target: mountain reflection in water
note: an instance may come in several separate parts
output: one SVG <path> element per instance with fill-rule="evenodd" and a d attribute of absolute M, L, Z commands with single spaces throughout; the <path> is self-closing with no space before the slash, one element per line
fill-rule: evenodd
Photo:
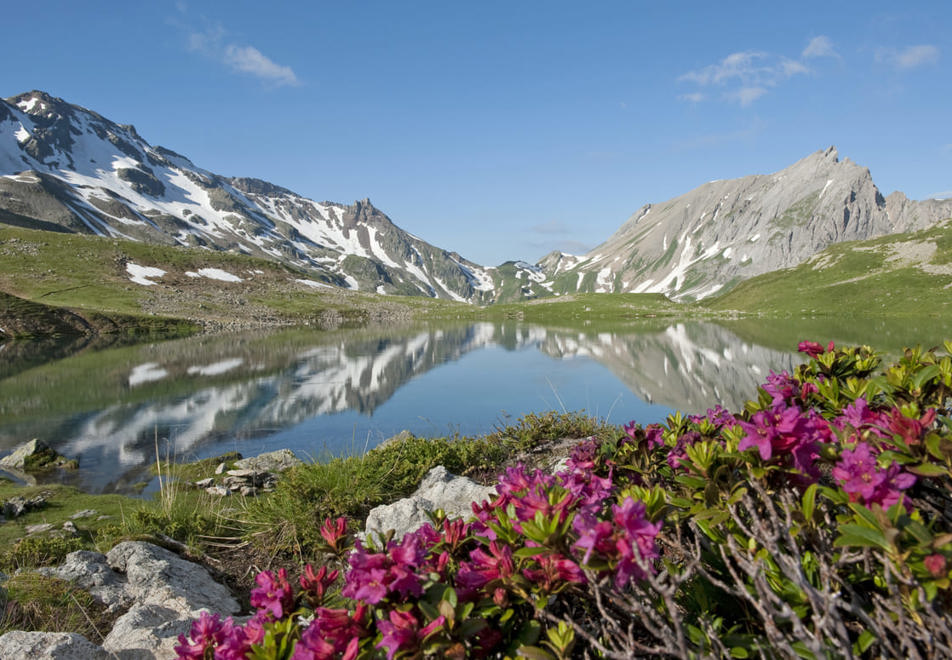
<path fill-rule="evenodd" d="M 79 458 L 81 468 L 68 478 L 85 490 L 132 492 L 135 484 L 150 480 L 148 469 L 158 453 L 189 460 L 236 450 L 248 455 L 287 446 L 303 457 L 364 450 L 405 428 L 418 435 L 477 435 L 532 411 L 580 409 L 614 423 L 660 421 L 674 409 L 699 413 L 718 403 L 737 409 L 770 371 L 792 370 L 801 359 L 793 351 L 783 352 L 746 342 L 727 329 L 711 323 L 665 323 L 608 330 L 567 330 L 514 323 L 424 327 L 386 331 L 365 329 L 329 333 L 300 330 L 203 337 L 80 353 L 36 366 L 7 367 L 0 383 L 0 453 L 36 436 L 69 457 Z"/>

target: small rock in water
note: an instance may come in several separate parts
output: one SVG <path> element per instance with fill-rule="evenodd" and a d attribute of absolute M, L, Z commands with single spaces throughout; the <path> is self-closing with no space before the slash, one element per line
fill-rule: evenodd
<path fill-rule="evenodd" d="M 78 461 L 67 459 L 38 439 L 34 439 L 17 446 L 11 453 L 0 460 L 0 467 L 24 471 L 33 471 L 57 468 L 67 468 L 74 469 L 78 467 Z"/>

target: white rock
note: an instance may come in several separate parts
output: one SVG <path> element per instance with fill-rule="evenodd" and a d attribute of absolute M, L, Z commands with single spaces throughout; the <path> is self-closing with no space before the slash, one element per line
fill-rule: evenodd
<path fill-rule="evenodd" d="M 125 578 L 109 566 L 106 555 L 92 551 L 80 550 L 68 554 L 59 566 L 51 568 L 39 568 L 38 572 L 72 582 L 89 593 L 98 600 L 108 606 L 110 610 L 115 610 L 132 603 L 131 596 L 127 594 Z"/>
<path fill-rule="evenodd" d="M 441 508 L 449 517 L 468 517 L 472 512 L 471 504 L 490 499 L 496 494 L 495 487 L 481 485 L 467 478 L 451 474 L 442 466 L 437 466 L 427 473 L 416 492 L 409 497 L 397 501 L 389 505 L 381 505 L 371 510 L 366 521 L 364 535 L 377 534 L 382 535 L 391 529 L 395 531 L 394 539 L 397 539 L 430 521 L 426 513 Z"/>
<path fill-rule="evenodd" d="M 112 630 L 103 642 L 103 648 L 121 660 L 152 660 L 162 658 L 172 658 L 176 656 L 174 649 L 179 634 L 188 634 L 192 619 L 198 617 L 199 613 L 183 609 L 180 603 L 173 602 L 169 607 L 156 604 L 136 604 L 115 622 Z"/>
<path fill-rule="evenodd" d="M 0 636 L 0 658 L 10 659 L 49 660 L 110 660 L 114 656 L 77 633 L 63 633 L 12 631 Z"/>
<path fill-rule="evenodd" d="M 107 553 L 107 560 L 112 568 L 125 574 L 127 582 L 126 590 L 135 602 L 166 605 L 173 599 L 179 599 L 191 610 L 206 608 L 214 612 L 228 614 L 237 613 L 240 607 L 227 588 L 216 582 L 204 567 L 188 561 L 161 547 L 143 542 L 122 542 Z"/>
<path fill-rule="evenodd" d="M 280 472 L 303 463 L 296 457 L 292 451 L 288 449 L 282 449 L 277 451 L 267 452 L 256 456 L 238 460 L 234 462 L 235 467 L 241 470 L 251 470 L 255 472 Z"/>

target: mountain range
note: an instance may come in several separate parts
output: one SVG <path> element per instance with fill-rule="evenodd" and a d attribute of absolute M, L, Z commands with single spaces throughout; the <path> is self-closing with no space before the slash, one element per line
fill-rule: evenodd
<path fill-rule="evenodd" d="M 200 247 L 264 257 L 302 270 L 317 283 L 384 294 L 420 295 L 481 304 L 579 292 L 662 293 L 675 300 L 696 300 L 723 293 L 750 277 L 800 264 L 832 244 L 928 228 L 952 216 L 952 200 L 915 202 L 897 191 L 884 198 L 875 185 L 868 169 L 840 157 L 834 147 L 819 151 L 776 173 L 710 182 L 670 201 L 640 207 L 611 237 L 584 256 L 553 252 L 534 265 L 516 259 L 497 266 L 481 266 L 450 250 L 439 248 L 399 228 L 367 199 L 349 204 L 312 200 L 260 179 L 227 177 L 199 168 L 187 157 L 144 140 L 132 125 L 120 125 L 93 112 L 37 90 L 0 101 L 0 222 L 36 229 L 85 233 L 161 244 Z"/>

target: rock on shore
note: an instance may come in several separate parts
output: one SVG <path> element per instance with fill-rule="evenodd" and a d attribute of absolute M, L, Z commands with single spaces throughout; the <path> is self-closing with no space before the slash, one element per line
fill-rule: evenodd
<path fill-rule="evenodd" d="M 188 561 L 161 547 L 145 542 L 122 542 L 105 554 L 81 550 L 70 554 L 60 566 L 39 571 L 73 582 L 113 609 L 129 608 L 117 620 L 100 647 L 75 634 L 13 631 L 0 637 L 0 657 L 39 660 L 47 658 L 116 658 L 130 660 L 173 657 L 178 634 L 187 634 L 191 623 L 203 609 L 224 614 L 236 614 L 240 608 L 228 589 L 215 581 L 204 567 Z"/>

